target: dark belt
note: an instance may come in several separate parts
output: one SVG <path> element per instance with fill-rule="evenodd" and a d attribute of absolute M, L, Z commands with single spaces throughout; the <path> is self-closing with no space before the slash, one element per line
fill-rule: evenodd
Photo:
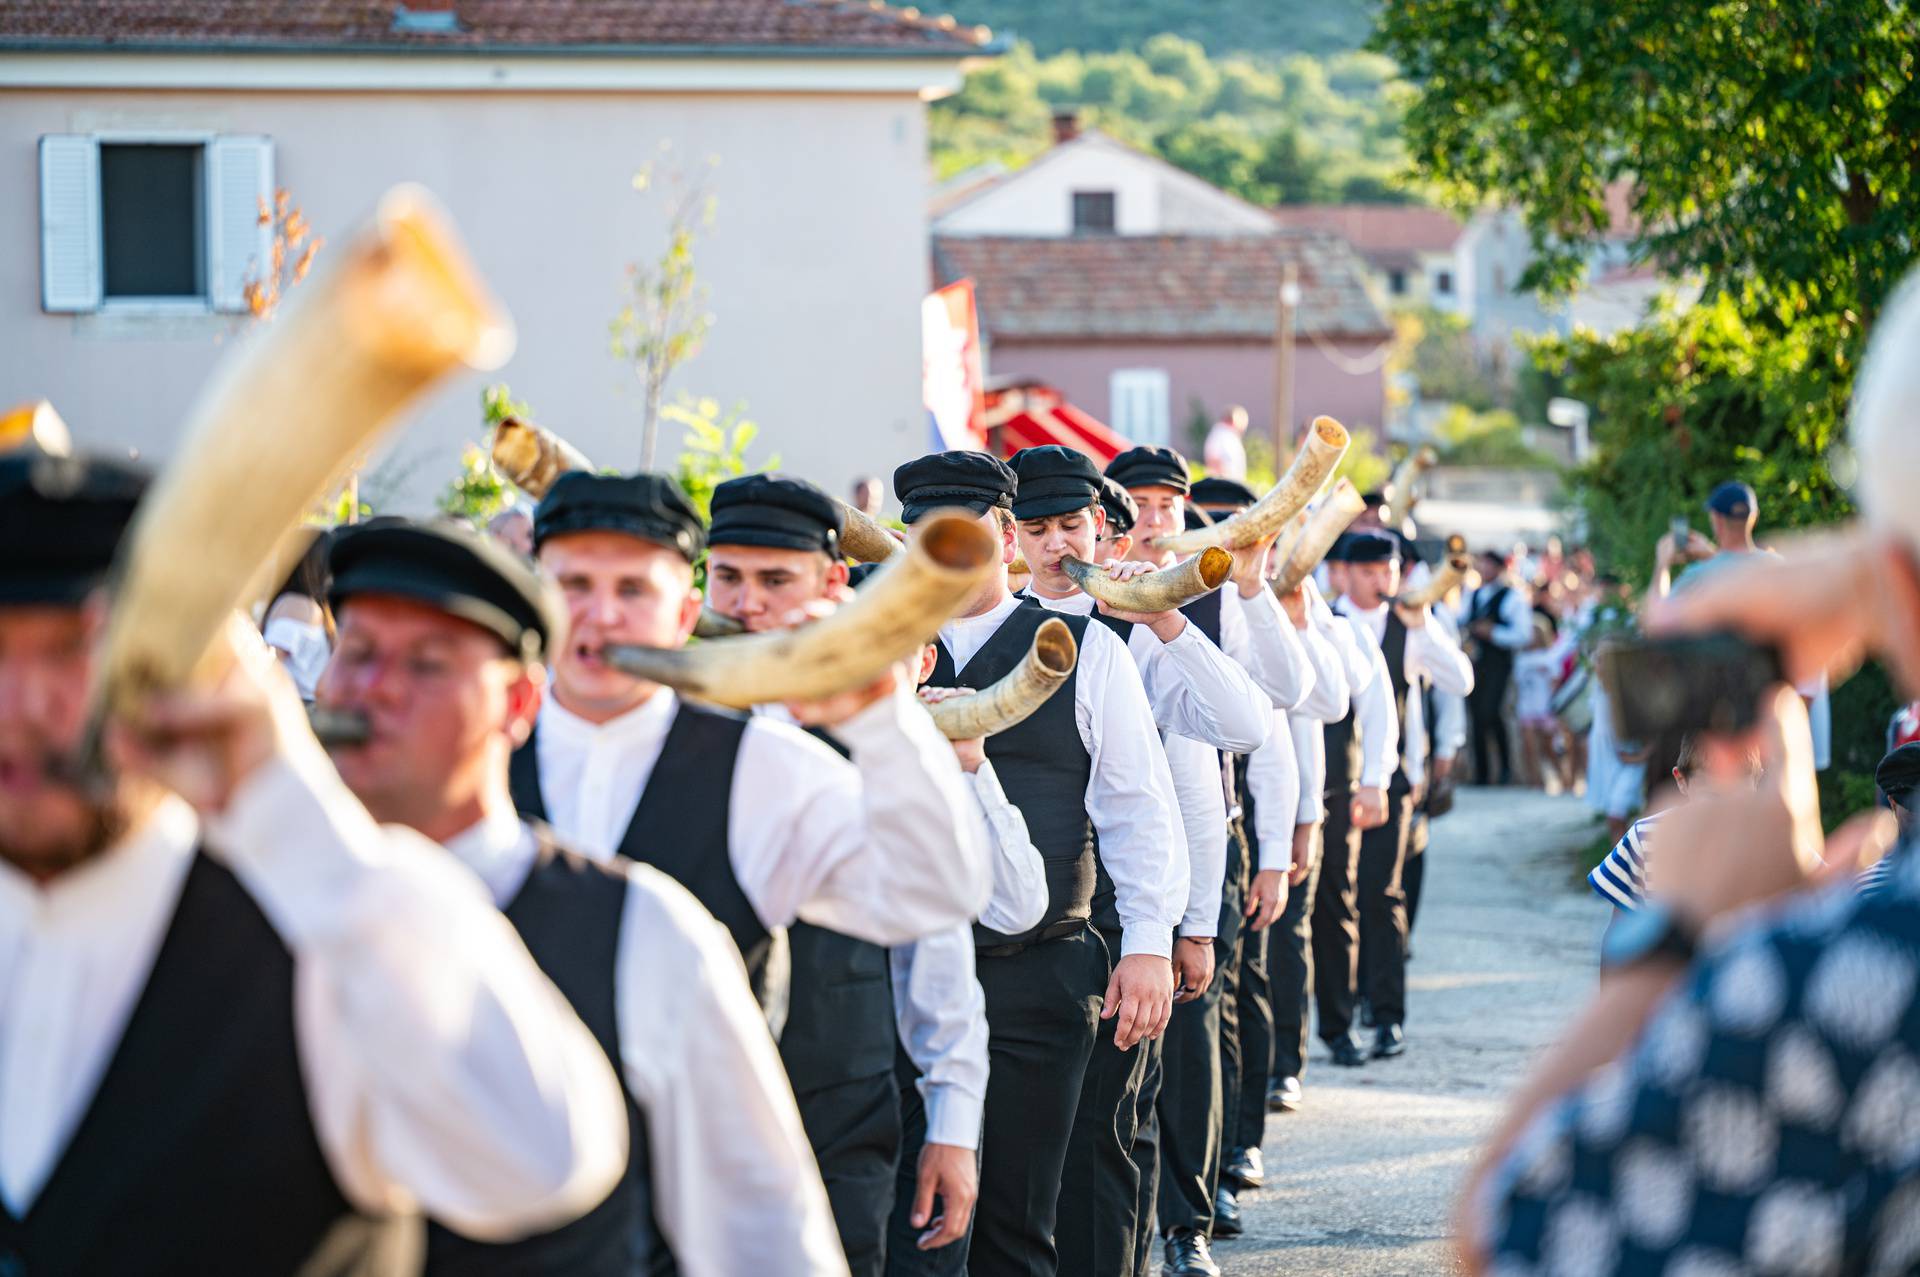
<path fill-rule="evenodd" d="M 1036 945 L 1083 933 L 1089 925 L 1086 919 L 1068 919 L 1050 925 L 1042 929 L 1032 939 L 986 948 L 976 948 L 976 957 L 994 958 L 1015 956 Z"/>

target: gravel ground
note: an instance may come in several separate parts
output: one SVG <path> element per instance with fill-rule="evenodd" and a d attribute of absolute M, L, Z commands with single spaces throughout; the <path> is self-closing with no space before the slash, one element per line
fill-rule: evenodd
<path fill-rule="evenodd" d="M 1331 1067 L 1316 1039 L 1302 1113 L 1269 1116 L 1264 1150 L 1269 1184 L 1242 1197 L 1246 1236 L 1216 1245 L 1216 1259 L 1229 1277 L 1428 1277 L 1454 1271 L 1444 1244 L 1453 1195 L 1479 1141 L 1498 1118 L 1504 1096 L 1582 1002 L 1595 977 L 1597 939 L 1606 910 L 1573 876 L 1568 851 L 1591 841 L 1597 827 L 1581 801 L 1516 790 L 1465 790 L 1452 814 L 1436 823 L 1409 980 L 1409 1048 L 1406 1056 L 1350 1071 Z"/>

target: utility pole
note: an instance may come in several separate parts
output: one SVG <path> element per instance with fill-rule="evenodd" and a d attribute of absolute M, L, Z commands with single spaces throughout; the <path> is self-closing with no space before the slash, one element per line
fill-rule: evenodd
<path fill-rule="evenodd" d="M 1281 473 L 1286 465 L 1293 432 L 1293 363 L 1295 316 L 1301 297 L 1297 264 L 1290 261 L 1284 265 L 1281 283 L 1278 290 L 1274 345 L 1275 357 L 1272 422 L 1275 474 Z"/>

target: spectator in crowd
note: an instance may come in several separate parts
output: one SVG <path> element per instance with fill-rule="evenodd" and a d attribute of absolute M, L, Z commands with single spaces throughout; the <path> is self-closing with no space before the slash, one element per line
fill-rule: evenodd
<path fill-rule="evenodd" d="M 1246 481 L 1247 463 L 1244 439 L 1249 423 L 1247 409 L 1233 404 L 1211 427 L 1204 442 L 1203 451 L 1205 469 L 1215 477 L 1242 482 Z"/>
<path fill-rule="evenodd" d="M 1762 695 L 1750 733 L 1704 742 L 1701 771 L 1721 784 L 1662 817 L 1650 845 L 1649 903 L 1609 936 L 1604 963 L 1610 977 L 1518 1095 L 1470 1183 L 1460 1223 L 1467 1269 L 1475 1273 L 1908 1273 L 1920 1266 L 1920 1141 L 1913 1137 L 1920 1021 L 1920 863 L 1902 848 L 1875 891 L 1854 892 L 1851 870 L 1878 859 L 1898 834 L 1894 817 L 1876 810 L 1824 835 L 1806 702 L 1784 685 Z M 1876 655 L 1906 689 L 1920 688 L 1920 510 L 1910 496 L 1920 480 L 1920 360 L 1920 278 L 1903 285 L 1880 319 L 1856 385 L 1851 428 L 1859 457 L 1864 524 L 1803 544 L 1781 559 L 1752 556 L 1654 604 L 1647 621 L 1655 633 L 1734 631 L 1778 649 L 1788 679 L 1805 681 Z M 1758 785 L 1737 785 L 1747 750 L 1764 763 Z"/>
<path fill-rule="evenodd" d="M 880 518 L 883 509 L 884 489 L 879 478 L 869 475 L 856 478 L 851 488 L 849 505 L 872 518 Z"/>
<path fill-rule="evenodd" d="M 1552 703 L 1563 661 L 1551 619 L 1537 614 L 1533 618 L 1530 645 L 1514 656 L 1515 713 L 1522 743 L 1522 777 L 1526 785 L 1562 793 L 1571 787 L 1571 779 L 1564 773 L 1557 751 L 1559 733 Z"/>
<path fill-rule="evenodd" d="M 531 559 L 533 552 L 533 525 L 531 511 L 522 503 L 516 502 L 496 514 L 488 523 L 486 529 L 488 534 L 523 558 Z"/>
<path fill-rule="evenodd" d="M 1480 564 L 1483 581 L 1468 603 L 1465 629 L 1472 642 L 1475 681 L 1468 701 L 1476 784 L 1513 784 L 1513 773 L 1508 730 L 1504 715 L 1515 655 L 1532 642 L 1531 602 L 1527 590 L 1510 576 L 1508 558 L 1490 550 L 1482 554 Z"/>

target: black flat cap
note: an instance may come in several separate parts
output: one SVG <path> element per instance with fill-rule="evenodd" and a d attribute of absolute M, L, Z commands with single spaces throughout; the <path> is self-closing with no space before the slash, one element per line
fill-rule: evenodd
<path fill-rule="evenodd" d="M 333 577 L 328 599 L 336 610 L 357 595 L 389 595 L 419 602 L 486 630 L 522 659 L 536 662 L 556 646 L 564 630 L 564 612 L 553 588 L 531 567 L 505 546 L 460 524 L 438 520 L 430 523 L 398 518 L 383 518 L 337 531 L 328 558 Z"/>
<path fill-rule="evenodd" d="M 1892 803 L 1908 811 L 1920 810 L 1920 803 L 1915 802 L 1915 790 L 1920 787 L 1920 743 L 1911 743 L 1902 746 L 1886 755 L 1876 767 L 1875 778 L 1876 784 Z"/>
<path fill-rule="evenodd" d="M 721 483 L 712 493 L 707 545 L 741 545 L 823 552 L 837 558 L 845 521 L 845 509 L 817 486 L 799 477 L 763 473 L 743 476 Z"/>
<path fill-rule="evenodd" d="M 1209 476 L 1193 482 L 1189 495 L 1190 502 L 1209 508 L 1242 508 L 1254 504 L 1258 499 L 1257 495 L 1246 483 L 1226 478 Z"/>
<path fill-rule="evenodd" d="M 1372 530 L 1346 533 L 1335 545 L 1341 556 L 1334 561 L 1360 564 L 1398 561 L 1401 557 L 1401 544 L 1397 538 L 1386 533 Z"/>
<path fill-rule="evenodd" d="M 76 605 L 107 579 L 118 546 L 148 483 L 148 472 L 126 463 L 99 458 L 51 456 L 34 448 L 0 457 L 0 605 Z"/>
<path fill-rule="evenodd" d="M 894 494 L 903 506 L 902 521 L 911 525 L 933 509 L 959 507 L 979 516 L 994 508 L 1010 508 L 1016 485 L 1014 472 L 1004 461 L 985 452 L 958 450 L 926 455 L 898 466 L 893 475 Z"/>
<path fill-rule="evenodd" d="M 572 532 L 605 531 L 625 534 L 675 550 L 692 563 L 705 546 L 705 531 L 698 513 L 676 481 L 667 475 L 644 472 L 625 476 L 573 471 L 560 476 L 534 511 L 534 543 L 536 550 L 551 537 Z"/>
<path fill-rule="evenodd" d="M 1012 458 L 1012 467 L 1018 481 L 1011 510 L 1017 519 L 1045 518 L 1085 509 L 1098 503 L 1102 477 L 1086 454 L 1059 444 L 1022 449 Z"/>
<path fill-rule="evenodd" d="M 1121 453 L 1108 464 L 1104 473 L 1125 487 L 1166 486 L 1184 494 L 1190 490 L 1190 476 L 1187 460 L 1172 448 L 1140 446 Z"/>
<path fill-rule="evenodd" d="M 1122 535 L 1131 531 L 1137 522 L 1138 516 L 1137 504 L 1125 488 L 1106 476 L 1102 476 L 1099 500 L 1106 513 L 1107 527 L 1112 535 Z"/>

